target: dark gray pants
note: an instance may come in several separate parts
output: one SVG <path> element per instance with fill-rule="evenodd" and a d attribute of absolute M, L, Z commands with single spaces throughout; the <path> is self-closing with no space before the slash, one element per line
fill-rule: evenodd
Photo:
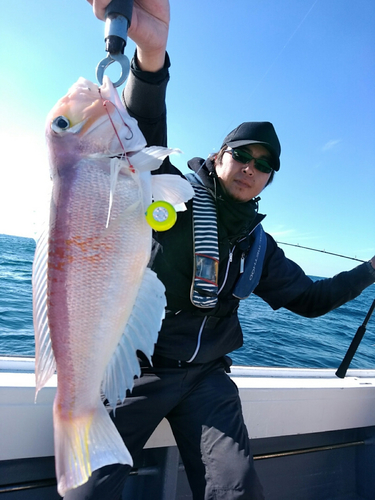
<path fill-rule="evenodd" d="M 202 365 L 192 365 L 187 368 L 170 368 L 164 367 L 144 368 L 142 377 L 136 380 L 134 388 L 130 396 L 126 398 L 124 405 L 117 409 L 113 419 L 129 450 L 133 457 L 137 457 L 154 430 L 165 416 L 169 421 L 182 458 L 193 495 L 194 500 L 259 500 L 264 498 L 261 486 L 254 468 L 247 431 L 243 420 L 241 406 L 237 388 L 225 372 L 224 363 L 221 360 Z M 89 481 L 84 485 L 66 494 L 65 500 L 119 500 L 129 470 L 128 466 L 114 465 L 95 471 Z"/>

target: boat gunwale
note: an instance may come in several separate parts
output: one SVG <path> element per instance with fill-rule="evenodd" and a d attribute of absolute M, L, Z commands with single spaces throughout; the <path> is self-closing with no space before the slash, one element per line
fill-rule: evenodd
<path fill-rule="evenodd" d="M 246 377 L 257 378 L 290 378 L 333 379 L 344 380 L 336 377 L 334 368 L 278 367 L 232 365 L 230 375 L 235 378 L 242 378 Z M 34 373 L 35 369 L 35 358 L 30 356 L 0 356 L 0 373 L 3 372 L 9 373 L 14 372 Z M 349 369 L 345 378 L 371 379 L 375 379 L 375 369 Z"/>

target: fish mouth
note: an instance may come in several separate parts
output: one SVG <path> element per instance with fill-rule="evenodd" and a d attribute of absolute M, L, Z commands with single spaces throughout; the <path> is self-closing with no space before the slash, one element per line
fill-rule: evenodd
<path fill-rule="evenodd" d="M 88 136 L 96 133 L 99 128 L 107 125 L 109 130 L 113 133 L 118 136 L 118 128 L 116 124 L 113 119 L 109 119 L 107 114 L 102 114 L 104 115 L 94 118 L 96 119 L 88 118 L 79 123 L 82 125 L 79 131 L 80 135 L 86 135 Z M 135 152 L 127 153 L 128 155 L 136 153 Z M 102 131 L 101 134 L 106 133 Z"/>

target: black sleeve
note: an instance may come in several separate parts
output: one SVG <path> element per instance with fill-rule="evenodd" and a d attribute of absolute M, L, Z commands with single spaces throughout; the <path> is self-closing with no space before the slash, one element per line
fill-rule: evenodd
<path fill-rule="evenodd" d="M 315 317 L 323 315 L 332 310 L 357 297 L 366 288 L 374 282 L 374 278 L 370 268 L 371 264 L 366 262 L 349 271 L 340 273 L 332 278 L 319 280 L 311 284 L 309 288 L 295 299 L 288 303 L 285 307 L 295 313 L 309 317 Z"/>
<path fill-rule="evenodd" d="M 136 119 L 141 130 L 147 142 L 147 146 L 151 146 L 155 145 L 167 147 L 167 117 L 165 100 L 167 86 L 169 79 L 169 72 L 170 62 L 168 54 L 166 52 L 164 67 L 157 72 L 145 72 L 140 69 L 137 64 L 136 52 L 131 63 L 131 68 L 127 83 L 123 91 L 123 102 L 130 115 Z M 179 170 L 171 164 L 168 156 L 163 162 L 159 169 L 152 171 L 153 175 L 168 173 L 183 176 Z"/>
<path fill-rule="evenodd" d="M 269 304 L 275 310 L 281 308 L 307 290 L 313 282 L 296 263 L 287 258 L 284 253 L 277 245 L 274 239 L 267 233 L 267 247 L 261 279 L 257 287 L 255 288 L 254 293 L 259 296 Z"/>
<path fill-rule="evenodd" d="M 285 257 L 284 253 L 277 245 L 273 238 L 267 234 L 267 250 L 261 279 L 254 293 L 262 298 L 274 309 L 284 307 L 302 316 L 311 317 L 321 316 L 358 296 L 363 290 L 375 281 L 375 273 L 369 263 L 362 264 L 350 271 L 340 273 L 334 277 L 313 282 L 296 263 Z"/>
<path fill-rule="evenodd" d="M 156 145 L 161 146 L 167 146 L 166 103 L 165 105 L 166 90 L 169 79 L 169 69 L 170 63 L 168 54 L 166 54 L 164 67 L 156 73 L 141 71 L 137 65 L 136 53 L 131 63 L 131 67 L 127 83 L 123 91 L 123 102 L 130 115 L 136 119 L 141 130 L 145 137 L 148 146 Z"/>

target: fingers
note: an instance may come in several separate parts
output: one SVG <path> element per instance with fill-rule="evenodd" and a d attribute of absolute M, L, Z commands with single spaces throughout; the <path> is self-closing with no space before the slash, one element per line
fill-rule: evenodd
<path fill-rule="evenodd" d="M 104 21 L 104 19 L 105 9 L 110 2 L 110 0 L 87 0 L 93 7 L 93 11 L 96 17 L 99 19 Z"/>

